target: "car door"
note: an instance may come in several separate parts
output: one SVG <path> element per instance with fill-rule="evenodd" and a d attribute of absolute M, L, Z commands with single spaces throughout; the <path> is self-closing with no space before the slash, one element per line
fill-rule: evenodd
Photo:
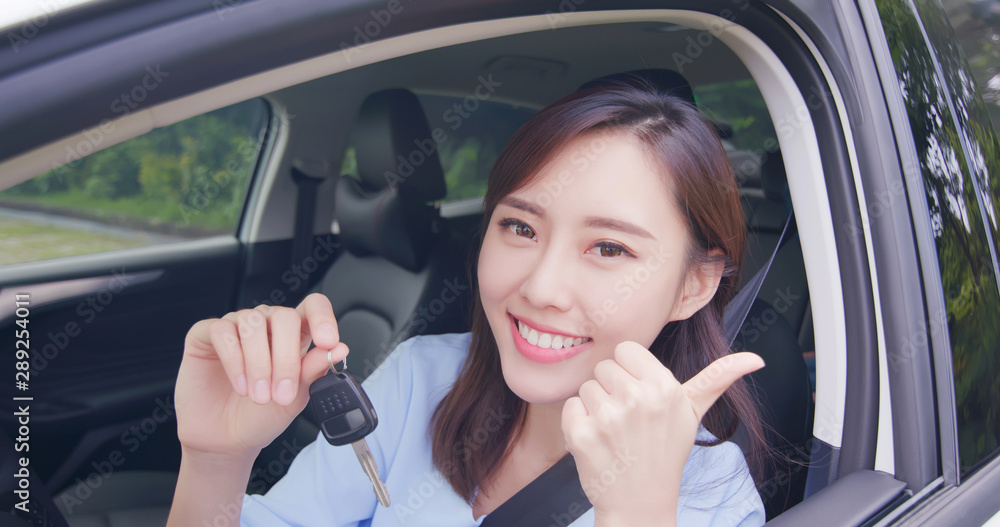
<path fill-rule="evenodd" d="M 887 348 L 887 368 L 890 379 L 897 477 L 909 483 L 911 496 L 885 518 L 886 523 L 910 525 L 980 525 L 997 512 L 997 502 L 991 492 L 1000 477 L 996 383 L 1000 342 L 996 322 L 1000 316 L 1000 294 L 996 253 L 998 174 L 1000 151 L 990 119 L 948 17 L 939 2 L 881 0 L 862 7 L 898 144 L 902 177 L 885 197 L 887 211 L 909 209 L 922 286 L 923 322 L 895 336 Z M 877 220 L 885 223 L 892 212 Z M 907 310 L 898 304 L 887 308 Z"/>
<path fill-rule="evenodd" d="M 290 237 L 249 245 L 244 224 L 253 203 L 263 166 L 280 121 L 265 101 L 256 99 L 158 126 L 145 124 L 149 132 L 138 135 L 127 127 L 144 118 L 138 105 L 169 85 L 174 71 L 156 64 L 136 70 L 128 87 L 94 96 L 111 118 L 89 122 L 86 134 L 33 171 L 0 169 L 0 249 L 0 327 L 5 353 L 2 414 L 5 471 L 26 470 L 36 499 L 80 481 L 87 492 L 99 487 L 111 472 L 119 470 L 175 471 L 180 459 L 173 408 L 173 389 L 185 334 L 196 320 L 219 316 L 234 309 L 241 296 L 270 291 L 278 277 L 270 276 L 259 284 L 247 276 L 247 261 L 255 262 L 252 272 L 268 275 L 267 253 L 286 260 L 292 244 Z M 45 81 L 32 73 L 61 60 L 78 61 L 100 79 L 108 56 L 92 50 L 118 39 L 127 26 L 109 24 L 105 12 L 85 11 L 67 19 L 55 18 L 18 47 L 4 47 L 0 83 L 40 87 Z M 7 113 L 31 106 L 44 89 L 4 99 Z M 66 116 L 42 105 L 30 118 L 35 123 L 64 123 Z M 8 491 L 18 479 L 3 479 L 5 511 L 24 501 Z M 33 134 L 43 127 L 33 123 L 16 136 L 44 144 L 47 139 Z M 35 19 L 10 33 L 19 36 L 28 25 L 50 21 Z M 121 132 L 135 136 L 115 144 Z M 156 18 L 131 21 L 138 26 Z M 65 84 L 70 97 L 80 94 Z"/>
<path fill-rule="evenodd" d="M 270 120 L 266 103 L 258 100 L 165 127 L 34 177 L 0 193 L 5 259 L 0 269 L 0 329 L 9 350 L 23 350 L 12 357 L 18 378 L 3 383 L 4 432 L 30 452 L 31 469 L 54 490 L 92 474 L 91 459 L 110 459 L 115 467 L 170 470 L 179 460 L 173 416 L 172 393 L 185 332 L 198 319 L 219 316 L 233 308 L 245 264 L 246 246 L 237 233 Z M 30 416 L 30 434 L 20 430 L 19 412 Z M 171 190 L 182 179 L 189 187 L 178 194 Z"/>

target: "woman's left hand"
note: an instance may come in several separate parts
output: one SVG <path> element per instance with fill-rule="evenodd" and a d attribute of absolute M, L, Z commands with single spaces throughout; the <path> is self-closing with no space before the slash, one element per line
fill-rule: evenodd
<path fill-rule="evenodd" d="M 673 525 L 676 520 L 678 497 L 682 472 L 694 443 L 700 420 L 716 400 L 735 380 L 764 366 L 760 356 L 745 352 L 728 355 L 715 361 L 683 385 L 644 347 L 634 342 L 624 342 L 616 346 L 614 360 L 604 360 L 595 367 L 595 379 L 587 381 L 580 388 L 579 395 L 566 401 L 562 414 L 562 428 L 569 451 L 574 455 L 582 486 L 594 508 L 598 526 Z"/>

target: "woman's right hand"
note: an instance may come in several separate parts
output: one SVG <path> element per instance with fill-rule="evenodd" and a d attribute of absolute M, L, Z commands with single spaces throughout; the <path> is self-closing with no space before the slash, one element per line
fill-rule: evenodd
<path fill-rule="evenodd" d="M 180 441 L 184 452 L 239 457 L 254 456 L 277 437 L 304 408 L 309 398 L 308 387 L 329 368 L 327 353 L 331 349 L 334 364 L 346 357 L 349 348 L 339 340 L 339 331 L 329 298 L 315 292 L 305 298 L 297 308 L 265 306 L 230 313 L 219 319 L 208 319 L 197 322 L 188 333 L 175 391 L 175 403 Z M 314 341 L 316 347 L 306 352 Z"/>

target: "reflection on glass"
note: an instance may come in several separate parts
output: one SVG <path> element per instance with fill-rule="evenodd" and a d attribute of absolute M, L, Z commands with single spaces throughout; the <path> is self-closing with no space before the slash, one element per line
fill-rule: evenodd
<path fill-rule="evenodd" d="M 878 8 L 899 80 L 921 165 L 920 170 L 934 234 L 946 304 L 949 338 L 952 349 L 961 473 L 968 472 L 1000 447 L 1000 385 L 996 381 L 1000 376 L 1000 301 L 986 226 L 996 233 L 999 149 L 975 85 L 939 4 L 917 1 L 919 13 L 943 73 L 938 77 L 933 56 L 910 3 L 899 0 L 878 0 Z M 930 313 L 931 320 L 942 320 L 942 314 Z M 950 98 L 957 112 L 953 115 L 948 103 Z"/>
<path fill-rule="evenodd" d="M 995 131 L 1000 125 L 1000 4 L 991 9 L 989 2 L 962 0 L 947 0 L 944 6 L 948 13 L 941 12 L 941 6 L 919 4 L 918 8 L 924 18 L 933 45 L 938 51 L 939 59 L 948 78 L 948 87 L 960 115 L 967 115 L 966 119 L 959 122 L 963 137 L 969 142 L 971 172 L 975 175 L 988 225 L 993 235 L 994 245 L 1000 240 L 1000 149 Z M 948 20 L 957 28 L 957 33 L 947 24 Z M 977 96 L 976 87 L 983 97 Z"/>
<path fill-rule="evenodd" d="M 116 124 L 107 122 L 74 147 L 67 147 L 62 165 L 0 193 L 0 242 L 9 249 L 0 256 L 0 265 L 30 262 L 174 242 L 235 232 L 268 125 L 269 107 L 262 99 L 253 99 L 181 121 L 103 149 L 104 137 Z"/>

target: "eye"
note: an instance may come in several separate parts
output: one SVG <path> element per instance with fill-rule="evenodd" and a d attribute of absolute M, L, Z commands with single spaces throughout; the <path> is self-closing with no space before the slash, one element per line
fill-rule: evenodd
<path fill-rule="evenodd" d="M 623 246 L 619 244 L 605 241 L 606 242 L 598 242 L 594 247 L 598 250 L 598 254 L 602 257 L 612 258 L 624 255 L 635 259 L 635 255 Z"/>
<path fill-rule="evenodd" d="M 537 235 L 530 226 L 519 220 L 511 218 L 505 218 L 498 223 L 499 226 L 506 227 L 509 231 L 518 236 L 530 239 L 534 239 Z"/>

